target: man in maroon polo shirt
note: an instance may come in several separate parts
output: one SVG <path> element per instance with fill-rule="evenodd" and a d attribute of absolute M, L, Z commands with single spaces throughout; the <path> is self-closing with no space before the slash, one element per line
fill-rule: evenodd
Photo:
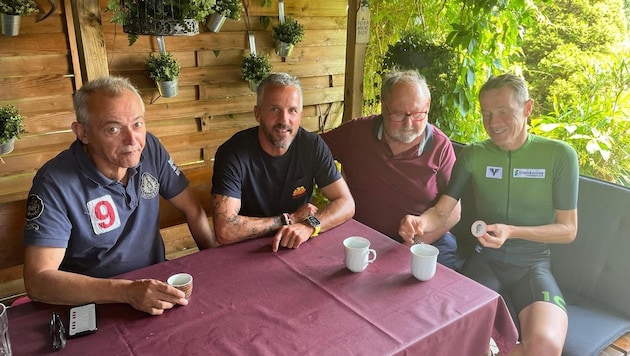
<path fill-rule="evenodd" d="M 406 245 L 421 242 L 433 244 L 440 250 L 438 261 L 450 268 L 456 268 L 456 239 L 449 231 L 460 219 L 460 208 L 459 204 L 449 218 L 447 225 L 441 230 L 405 241 L 397 232 L 409 215 L 417 216 L 432 206 L 446 189 L 455 160 L 454 150 L 448 136 L 427 121 L 431 99 L 425 79 L 415 71 L 400 71 L 392 70 L 384 75 L 381 93 L 382 114 L 354 119 L 321 136 L 330 148 L 334 158 L 341 163 L 344 175 L 355 200 L 355 219 L 387 235 L 391 238 Z"/>

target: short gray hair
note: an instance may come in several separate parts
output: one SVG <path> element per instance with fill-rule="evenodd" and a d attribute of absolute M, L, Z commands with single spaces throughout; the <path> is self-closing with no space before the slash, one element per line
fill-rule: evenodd
<path fill-rule="evenodd" d="M 291 86 L 295 87 L 298 91 L 300 98 L 300 110 L 303 106 L 303 97 L 301 85 L 298 79 L 295 77 L 283 72 L 273 73 L 270 74 L 260 82 L 257 88 L 257 106 L 262 105 L 264 98 L 264 94 L 267 86 L 272 85 L 287 86 Z"/>
<path fill-rule="evenodd" d="M 127 78 L 112 76 L 104 76 L 89 82 L 80 88 L 75 94 L 73 99 L 73 103 L 77 118 L 77 122 L 87 126 L 91 114 L 89 110 L 88 103 L 89 99 L 94 95 L 101 94 L 111 97 L 119 96 L 125 90 L 130 90 L 137 96 L 142 106 L 142 111 L 144 114 L 145 108 L 144 103 L 137 89 Z"/>
<path fill-rule="evenodd" d="M 399 83 L 415 84 L 419 85 L 423 98 L 430 99 L 431 95 L 425 78 L 421 74 L 414 70 L 410 70 L 400 71 L 396 69 L 393 69 L 382 76 L 381 96 L 381 100 L 385 100 L 389 97 L 392 87 Z"/>
<path fill-rule="evenodd" d="M 524 79 L 514 74 L 507 73 L 497 76 L 491 76 L 481 88 L 479 92 L 479 97 L 485 92 L 494 89 L 498 89 L 506 86 L 510 88 L 512 92 L 513 97 L 522 107 L 529 99 L 529 95 L 527 85 Z"/>

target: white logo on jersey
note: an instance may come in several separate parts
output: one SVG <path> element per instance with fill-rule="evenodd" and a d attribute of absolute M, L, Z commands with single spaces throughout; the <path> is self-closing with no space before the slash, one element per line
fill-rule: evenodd
<path fill-rule="evenodd" d="M 106 195 L 87 202 L 87 207 L 94 233 L 98 235 L 108 232 L 120 227 L 120 218 L 116 207 L 111 196 L 110 195 Z"/>
<path fill-rule="evenodd" d="M 529 169 L 515 168 L 513 171 L 513 177 L 516 178 L 532 178 L 541 179 L 545 178 L 546 170 L 544 169 Z"/>
<path fill-rule="evenodd" d="M 486 178 L 498 179 L 502 179 L 502 167 L 497 167 L 487 166 L 486 169 Z"/>
<path fill-rule="evenodd" d="M 141 175 L 141 192 L 140 196 L 144 199 L 150 199 L 154 198 L 158 195 L 159 189 L 159 184 L 158 180 L 149 173 L 146 172 Z"/>

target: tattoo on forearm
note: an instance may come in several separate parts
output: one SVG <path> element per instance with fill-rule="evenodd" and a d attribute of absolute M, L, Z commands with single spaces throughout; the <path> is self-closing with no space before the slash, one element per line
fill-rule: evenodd
<path fill-rule="evenodd" d="M 249 239 L 266 236 L 275 231 L 282 225 L 278 218 L 279 224 L 276 224 L 276 219 L 272 220 L 271 224 L 267 223 L 267 219 L 261 218 L 249 218 L 238 215 L 240 207 L 234 207 L 232 212 L 230 210 L 228 202 L 229 197 L 218 195 L 212 195 L 213 207 L 213 213 L 215 217 L 226 222 L 234 228 L 244 231 L 249 231 L 245 238 Z"/>

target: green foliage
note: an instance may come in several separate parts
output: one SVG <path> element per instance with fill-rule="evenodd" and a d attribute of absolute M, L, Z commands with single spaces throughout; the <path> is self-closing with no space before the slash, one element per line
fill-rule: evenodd
<path fill-rule="evenodd" d="M 18 108 L 12 105 L 2 105 L 0 108 L 0 144 L 4 144 L 9 140 L 13 138 L 19 138 L 19 134 L 26 133 L 23 126 L 23 116 L 19 112 Z"/>
<path fill-rule="evenodd" d="M 523 43 L 524 65 L 527 69 L 525 76 L 530 86 L 530 94 L 536 98 L 540 112 L 545 113 L 553 110 L 554 97 L 564 103 L 589 84 L 579 81 L 579 74 L 574 71 L 586 66 L 591 59 L 610 55 L 612 50 L 626 37 L 626 23 L 622 0 L 560 0 L 539 5 L 543 16 L 540 22 L 526 31 L 525 39 Z"/>
<path fill-rule="evenodd" d="M 149 73 L 149 75 L 155 82 L 172 81 L 178 78 L 181 67 L 177 59 L 173 57 L 171 53 L 167 52 L 164 52 L 157 55 L 151 53 L 146 63 Z"/>
<path fill-rule="evenodd" d="M 457 113 L 454 107 L 445 105 L 445 98 L 452 93 L 457 83 L 458 53 L 445 44 L 429 38 L 425 32 L 416 29 L 406 33 L 393 45 L 389 45 L 387 51 L 384 56 L 381 74 L 395 68 L 403 70 L 414 69 L 425 77 L 431 93 L 432 99 L 429 120 L 439 126 L 448 125 Z"/>
<path fill-rule="evenodd" d="M 11 15 L 27 16 L 35 13 L 39 12 L 39 10 L 36 2 L 32 0 L 0 0 L 0 13 Z"/>
<path fill-rule="evenodd" d="M 531 132 L 566 141 L 577 150 L 580 162 L 581 173 L 620 184 L 630 186 L 630 134 L 630 96 L 630 63 L 626 59 L 630 53 L 624 53 L 619 56 L 610 57 L 609 61 L 594 62 L 587 66 L 580 68 L 576 76 L 581 76 L 579 82 L 589 82 L 569 100 L 562 101 L 553 100 L 553 111 L 531 121 Z"/>
<path fill-rule="evenodd" d="M 220 14 L 225 17 L 235 20 L 239 19 L 243 10 L 242 3 L 241 5 L 241 0 L 216 0 L 215 4 L 212 8 L 213 12 Z"/>
<path fill-rule="evenodd" d="M 487 138 L 477 108 L 477 92 L 489 75 L 507 72 L 523 75 L 529 83 L 531 97 L 535 99 L 535 112 L 531 118 L 532 132 L 567 141 L 575 148 L 580 158 L 581 173 L 630 186 L 629 128 L 630 106 L 630 88 L 627 58 L 630 51 L 614 52 L 628 47 L 628 27 L 627 14 L 630 7 L 630 0 L 533 0 L 452 0 L 419 2 L 414 0 L 370 0 L 371 19 L 370 38 L 367 49 L 364 82 L 364 115 L 380 111 L 378 97 L 381 81 L 373 75 L 380 70 L 386 50 L 401 39 L 401 35 L 414 27 L 423 32 L 428 40 L 449 45 L 457 54 L 457 83 L 451 94 L 442 97 L 444 107 L 458 109 L 458 115 L 437 120 L 436 124 L 453 140 L 465 143 Z"/>
<path fill-rule="evenodd" d="M 453 75 L 457 77 L 456 83 L 451 92 L 437 98 L 449 113 L 435 121 L 452 139 L 462 142 L 474 141 L 485 137 L 479 120 L 474 117 L 478 90 L 490 74 L 506 71 L 512 67 L 514 60 L 521 56 L 520 43 L 523 26 L 533 22 L 536 9 L 525 5 L 524 0 L 474 0 L 456 1 L 452 0 L 419 2 L 412 0 L 391 1 L 387 0 L 371 0 L 370 5 L 371 14 L 370 39 L 366 55 L 366 63 L 364 81 L 364 114 L 370 114 L 379 111 L 378 95 L 380 84 L 380 79 L 372 75 L 380 70 L 380 64 L 389 46 L 397 42 L 403 34 L 412 29 L 420 31 L 429 39 L 438 43 L 442 43 L 451 48 L 458 61 Z"/>
<path fill-rule="evenodd" d="M 272 37 L 276 40 L 294 45 L 298 43 L 303 40 L 304 32 L 304 26 L 302 25 L 296 20 L 290 17 L 286 17 L 284 23 L 279 23 L 278 25 L 273 27 L 273 32 Z"/>
<path fill-rule="evenodd" d="M 268 75 L 271 71 L 272 67 L 267 56 L 254 54 L 251 54 L 246 57 L 244 57 L 242 62 L 241 69 L 241 74 L 243 79 L 247 81 L 252 81 L 258 83 Z"/>

